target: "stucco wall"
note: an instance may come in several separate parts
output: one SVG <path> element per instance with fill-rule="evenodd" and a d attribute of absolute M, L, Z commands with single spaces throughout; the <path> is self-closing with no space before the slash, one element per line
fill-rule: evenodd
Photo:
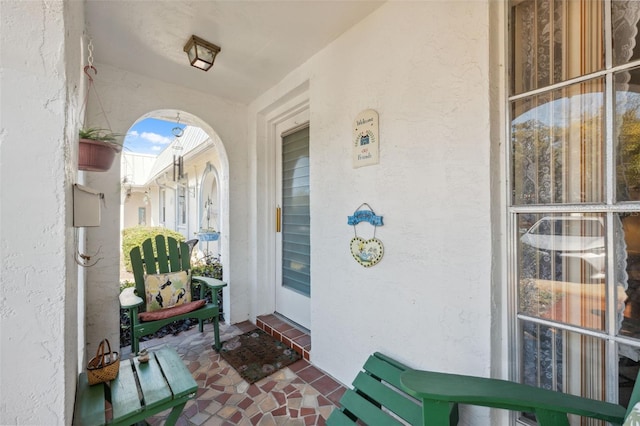
<path fill-rule="evenodd" d="M 310 60 L 250 106 L 251 120 L 256 121 L 287 92 L 309 80 L 310 113 L 312 336 L 312 362 L 344 383 L 350 383 L 368 355 L 377 349 L 413 366 L 487 376 L 490 370 L 491 272 L 492 256 L 490 202 L 489 53 L 488 2 L 476 1 L 442 2 L 388 2 Z M 384 242 L 385 254 L 380 264 L 366 269 L 352 260 L 348 245 L 355 232 L 346 219 L 364 201 L 384 218 L 384 226 L 378 228 L 375 236 Z M 371 108 L 378 111 L 380 119 L 380 164 L 354 170 L 351 161 L 352 122 L 361 110 Z M 261 153 L 260 131 L 252 132 L 257 168 L 269 160 L 268 153 Z M 358 235 L 373 237 L 373 227 L 359 224 Z M 262 208 L 259 202 L 255 206 L 258 215 Z M 255 277 L 257 286 L 262 285 L 259 277 Z"/>
<path fill-rule="evenodd" d="M 0 30 L 1 99 L 0 130 L 0 239 L 1 260 L 0 311 L 0 424 L 71 424 L 77 369 L 78 314 L 77 305 L 77 273 L 73 257 L 63 255 L 74 252 L 74 233 L 71 224 L 71 185 L 75 181 L 77 158 L 76 130 L 79 122 L 79 84 L 83 6 L 82 2 L 1 1 L 0 6 L 1 25 Z"/>

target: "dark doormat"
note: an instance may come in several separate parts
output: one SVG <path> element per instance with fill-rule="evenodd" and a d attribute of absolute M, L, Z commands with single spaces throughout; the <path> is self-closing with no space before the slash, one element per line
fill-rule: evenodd
<path fill-rule="evenodd" d="M 244 380 L 251 384 L 300 359 L 302 357 L 296 352 L 260 329 L 256 329 L 232 338 L 224 342 L 220 351 L 220 355 L 237 371 Z"/>

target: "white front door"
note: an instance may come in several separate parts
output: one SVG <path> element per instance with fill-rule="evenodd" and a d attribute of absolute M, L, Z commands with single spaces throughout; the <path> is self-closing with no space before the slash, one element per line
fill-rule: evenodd
<path fill-rule="evenodd" d="M 277 188 L 276 202 L 278 206 L 276 232 L 276 312 L 310 330 L 310 296 L 311 292 L 310 271 L 310 225 L 309 204 L 310 196 L 309 173 L 309 139 L 308 114 L 303 112 L 302 116 L 296 116 L 290 123 L 278 126 L 282 131 L 280 141 L 277 145 Z"/>

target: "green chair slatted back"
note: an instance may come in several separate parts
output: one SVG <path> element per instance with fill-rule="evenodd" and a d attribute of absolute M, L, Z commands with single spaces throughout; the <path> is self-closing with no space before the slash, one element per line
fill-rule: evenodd
<path fill-rule="evenodd" d="M 377 352 L 369 357 L 363 367 L 363 371 L 359 372 L 353 383 L 353 390 L 348 389 L 340 400 L 341 410 L 334 410 L 327 422 L 328 425 L 348 425 L 358 422 L 370 425 L 403 425 L 402 421 L 412 425 L 423 425 L 422 410 L 419 401 L 412 397 L 402 390 L 399 377 L 410 368 L 395 360 Z M 451 405 L 451 424 L 457 424 L 458 418 L 456 405 Z"/>
<path fill-rule="evenodd" d="M 157 235 L 154 239 L 150 238 L 145 240 L 140 247 L 134 247 L 130 252 L 130 256 L 137 294 L 144 298 L 145 293 L 144 278 L 146 274 L 166 273 L 186 270 L 190 270 L 190 249 L 187 243 L 183 242 L 178 242 L 175 238 L 171 237 L 166 238 L 162 235 Z M 156 248 L 154 251 L 154 244 Z"/>

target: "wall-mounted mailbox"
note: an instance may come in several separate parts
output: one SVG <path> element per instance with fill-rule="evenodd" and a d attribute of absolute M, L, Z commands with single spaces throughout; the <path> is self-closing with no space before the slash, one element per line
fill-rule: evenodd
<path fill-rule="evenodd" d="M 74 184 L 73 191 L 73 204 L 74 208 L 73 223 L 73 227 L 91 227 L 100 226 L 101 214 L 101 202 L 104 196 L 105 195 L 95 190 L 78 184 Z"/>

